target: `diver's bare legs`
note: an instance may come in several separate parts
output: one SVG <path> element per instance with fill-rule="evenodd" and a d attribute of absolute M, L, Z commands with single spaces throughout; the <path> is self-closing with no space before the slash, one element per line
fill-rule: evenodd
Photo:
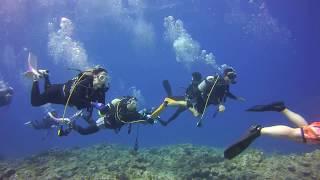
<path fill-rule="evenodd" d="M 281 125 L 275 125 L 277 126 L 265 127 L 261 129 L 261 134 L 264 135 L 271 136 L 277 138 L 284 138 L 296 141 L 302 142 L 301 128 L 292 128 L 287 126 Z"/>
<path fill-rule="evenodd" d="M 282 111 L 281 112 L 282 114 L 287 117 L 289 121 L 296 125 L 296 126 L 302 128 L 300 127 L 306 126 L 308 125 L 307 121 L 300 115 L 286 108 Z"/>
<path fill-rule="evenodd" d="M 301 128 L 308 125 L 307 121 L 299 114 L 292 111 L 287 108 L 280 112 L 286 117 L 287 117 L 289 121 L 296 125 L 299 128 L 293 128 L 286 126 L 282 125 L 278 125 L 269 127 L 266 127 L 261 129 L 261 133 L 262 135 L 266 135 L 278 138 L 285 138 L 297 141 L 302 142 Z"/>

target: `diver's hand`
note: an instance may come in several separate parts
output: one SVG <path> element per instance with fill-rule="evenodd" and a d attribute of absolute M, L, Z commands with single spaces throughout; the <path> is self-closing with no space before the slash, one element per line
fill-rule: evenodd
<path fill-rule="evenodd" d="M 224 112 L 225 110 L 225 106 L 220 104 L 218 107 L 218 111 L 220 112 Z"/>
<path fill-rule="evenodd" d="M 72 121 L 68 118 L 61 118 L 61 123 L 64 124 L 70 124 L 71 122 Z"/>
<path fill-rule="evenodd" d="M 99 110 L 102 110 L 105 106 L 103 103 L 91 102 L 91 105 L 95 108 Z"/>
<path fill-rule="evenodd" d="M 247 101 L 246 100 L 245 98 L 241 97 L 237 97 L 237 100 L 243 102 Z"/>
<path fill-rule="evenodd" d="M 147 114 L 146 117 L 146 121 L 151 124 L 154 124 L 155 123 L 155 119 L 153 119 L 151 114 Z"/>

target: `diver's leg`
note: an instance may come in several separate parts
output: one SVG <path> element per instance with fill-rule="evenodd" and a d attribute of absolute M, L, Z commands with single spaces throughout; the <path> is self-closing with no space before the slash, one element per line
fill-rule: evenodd
<path fill-rule="evenodd" d="M 168 106 L 180 106 L 185 107 L 187 106 L 187 102 L 183 100 L 177 100 L 170 98 L 166 97 L 168 98 L 165 98 L 164 102 L 151 114 L 151 117 L 154 118 L 158 117 L 164 109 Z"/>
<path fill-rule="evenodd" d="M 286 116 L 289 120 L 290 121 L 296 125 L 297 127 L 301 127 L 309 125 L 308 124 L 308 123 L 301 115 L 294 112 L 286 108 L 282 111 L 281 112 L 282 114 Z"/>
<path fill-rule="evenodd" d="M 82 126 L 77 125 L 74 123 L 72 127 L 75 130 L 80 134 L 83 135 L 87 135 L 95 133 L 99 131 L 99 127 L 95 124 L 92 124 L 85 128 L 81 127 Z"/>
<path fill-rule="evenodd" d="M 166 107 L 167 106 L 167 102 L 163 102 L 156 110 L 152 112 L 151 117 L 153 119 L 159 116 L 161 113 Z"/>
<path fill-rule="evenodd" d="M 183 107 L 179 107 L 173 115 L 166 121 L 158 120 L 162 125 L 166 126 L 173 121 L 183 112 L 188 108 Z"/>
<path fill-rule="evenodd" d="M 200 115 L 200 113 L 195 109 L 197 108 L 191 107 L 187 108 L 190 109 L 188 110 L 192 112 L 190 113 L 192 113 L 194 117 L 199 117 Z"/>
<path fill-rule="evenodd" d="M 38 81 L 34 81 L 32 86 L 31 95 L 31 102 L 32 106 L 40 106 L 47 103 L 47 101 L 45 97 L 46 96 L 41 95 L 40 92 L 39 83 Z"/>
<path fill-rule="evenodd" d="M 265 127 L 261 129 L 261 134 L 264 135 L 270 136 L 278 138 L 284 138 L 297 141 L 302 142 L 303 140 L 301 132 L 301 128 L 293 128 L 286 126 L 280 125 L 276 125 L 278 126 Z"/>
<path fill-rule="evenodd" d="M 46 100 L 46 103 L 61 104 L 63 104 L 63 106 L 66 102 L 66 98 L 63 92 L 63 84 L 53 84 L 49 86 L 42 95 Z"/>
<path fill-rule="evenodd" d="M 194 104 L 193 104 L 189 102 L 187 106 L 188 106 L 189 111 L 193 114 L 194 117 L 198 117 L 203 113 L 205 106 L 204 102 L 200 101 L 198 101 Z"/>

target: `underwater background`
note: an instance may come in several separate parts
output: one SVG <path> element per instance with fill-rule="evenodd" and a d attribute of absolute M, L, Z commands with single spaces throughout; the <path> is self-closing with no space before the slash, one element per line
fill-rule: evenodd
<path fill-rule="evenodd" d="M 181 115 L 178 120 L 166 127 L 158 125 L 139 125 L 139 148 L 164 148 L 170 145 L 191 144 L 192 148 L 204 146 L 221 149 L 225 148 L 241 136 L 253 123 L 267 126 L 280 124 L 292 126 L 285 118 L 276 113 L 248 113 L 243 110 L 253 105 L 282 100 L 292 109 L 301 114 L 310 122 L 320 119 L 319 105 L 320 97 L 319 93 L 320 87 L 319 65 L 320 51 L 320 3 L 316 0 L 303 1 L 299 0 L 221 0 L 81 0 L 0 0 L 0 79 L 15 89 L 12 103 L 8 106 L 0 108 L 0 159 L 8 159 L 26 157 L 52 149 L 61 149 L 98 146 L 97 153 L 101 144 L 118 144 L 132 148 L 136 137 L 137 126 L 133 127 L 132 133 L 128 135 L 126 126 L 117 134 L 110 130 L 105 130 L 89 136 L 82 136 L 74 132 L 66 137 L 58 137 L 55 130 L 48 131 L 40 131 L 24 126 L 25 122 L 43 117 L 47 111 L 53 108 L 62 113 L 64 107 L 60 105 L 50 105 L 42 107 L 32 107 L 30 103 L 31 80 L 25 78 L 22 74 L 27 68 L 28 53 L 32 51 L 38 58 L 38 68 L 49 69 L 51 83 L 62 83 L 74 77 L 77 73 L 67 68 L 83 69 L 95 65 L 101 65 L 107 69 L 111 77 L 111 87 L 106 96 L 106 103 L 119 96 L 130 95 L 138 96 L 140 108 L 149 107 L 157 107 L 163 100 L 166 94 L 162 86 L 162 80 L 169 79 L 175 95 L 183 94 L 191 79 L 191 72 L 200 71 L 204 76 L 216 74 L 224 63 L 237 70 L 238 80 L 237 84 L 231 86 L 231 92 L 246 99 L 245 103 L 228 99 L 226 106 L 226 111 L 213 119 L 214 107 L 210 106 L 206 112 L 203 127 L 196 128 L 196 119 L 188 112 Z M 256 148 L 267 154 L 279 153 L 284 155 L 292 153 L 307 153 L 312 152 L 320 147 L 300 144 L 282 139 L 275 139 L 261 136 L 250 148 Z M 73 22 L 61 28 L 59 20 L 64 16 Z M 174 109 L 169 108 L 161 115 L 162 119 L 169 118 Z M 67 112 L 68 116 L 76 111 L 68 107 Z"/>

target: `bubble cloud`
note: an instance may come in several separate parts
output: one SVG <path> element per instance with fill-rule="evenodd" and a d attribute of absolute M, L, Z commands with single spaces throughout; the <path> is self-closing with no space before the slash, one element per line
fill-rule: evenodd
<path fill-rule="evenodd" d="M 201 50 L 200 44 L 197 41 L 193 40 L 191 36 L 184 27 L 183 22 L 179 19 L 175 20 L 174 16 L 169 16 L 164 18 L 165 35 L 165 39 L 169 42 L 171 43 L 176 55 L 176 61 L 183 64 L 187 67 L 189 68 L 193 65 L 192 64 L 196 62 L 203 63 L 212 67 L 217 71 L 221 71 L 221 67 L 216 63 L 216 59 L 213 53 L 209 52 L 205 50 Z"/>
<path fill-rule="evenodd" d="M 51 23 L 48 24 L 49 32 L 48 50 L 50 55 L 53 56 L 55 63 L 62 63 L 66 66 L 82 69 L 89 67 L 88 57 L 87 56 L 86 51 L 83 47 L 83 46 L 80 42 L 73 39 L 73 33 L 74 27 L 72 22 L 69 18 L 62 17 L 60 21 L 59 30 L 55 31 L 53 25 L 55 24 Z"/>

